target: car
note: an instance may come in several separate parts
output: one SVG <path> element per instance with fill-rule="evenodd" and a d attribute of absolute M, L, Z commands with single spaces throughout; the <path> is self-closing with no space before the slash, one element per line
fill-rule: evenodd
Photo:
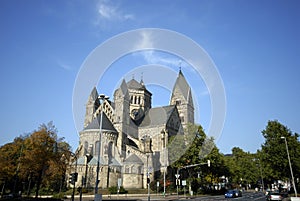
<path fill-rule="evenodd" d="M 242 192 L 239 190 L 228 190 L 227 192 L 226 190 L 225 197 L 226 198 L 232 198 L 241 197 L 242 196 Z"/>
<path fill-rule="evenodd" d="M 266 197 L 266 200 L 271 201 L 275 200 L 279 201 L 283 200 L 283 197 L 280 193 L 276 192 L 269 192 Z"/>

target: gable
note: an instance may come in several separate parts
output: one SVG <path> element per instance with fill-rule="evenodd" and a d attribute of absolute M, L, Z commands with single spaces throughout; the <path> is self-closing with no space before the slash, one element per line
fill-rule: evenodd
<path fill-rule="evenodd" d="M 143 161 L 135 154 L 130 155 L 127 159 L 124 160 L 125 165 L 127 163 L 133 164 L 131 163 L 138 164 L 143 164 Z"/>
<path fill-rule="evenodd" d="M 170 117 L 174 110 L 175 110 L 176 106 L 170 105 L 172 106 L 166 106 L 162 107 L 152 108 L 147 112 L 139 127 L 151 127 L 160 125 L 167 124 L 168 121 Z"/>

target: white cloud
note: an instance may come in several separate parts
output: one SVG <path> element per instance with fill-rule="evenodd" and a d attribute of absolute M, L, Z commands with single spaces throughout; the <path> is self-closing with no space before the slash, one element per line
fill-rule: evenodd
<path fill-rule="evenodd" d="M 129 13 L 125 13 L 119 6 L 115 5 L 113 5 L 107 1 L 100 1 L 98 5 L 98 13 L 100 18 L 111 21 L 119 21 L 132 20 L 134 19 L 134 15 Z"/>
<path fill-rule="evenodd" d="M 164 65 L 172 67 L 178 67 L 187 68 L 188 66 L 188 64 L 176 56 L 174 54 L 174 56 L 169 54 L 158 51 L 152 50 L 147 50 L 143 51 L 135 53 L 135 55 L 140 55 L 144 59 L 147 64 L 157 64 Z"/>
<path fill-rule="evenodd" d="M 57 61 L 58 66 L 63 69 L 68 71 L 73 69 L 71 67 L 71 66 L 64 63 L 60 61 Z"/>

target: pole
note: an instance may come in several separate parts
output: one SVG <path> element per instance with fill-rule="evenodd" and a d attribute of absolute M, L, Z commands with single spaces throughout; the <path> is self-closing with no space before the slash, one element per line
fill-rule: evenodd
<path fill-rule="evenodd" d="M 163 191 L 163 195 L 165 198 L 166 190 L 166 169 L 164 166 L 163 178 L 164 176 L 164 180 L 163 183 L 164 181 Z"/>
<path fill-rule="evenodd" d="M 100 157 L 102 136 L 102 124 L 103 112 L 103 108 L 101 109 L 100 118 L 100 123 L 99 128 L 100 126 L 99 141 L 98 151 L 97 164 L 96 174 L 95 189 L 95 195 L 94 200 L 96 201 L 100 201 L 102 196 L 98 195 L 98 186 L 100 181 L 99 179 L 100 163 Z M 99 97 L 100 101 L 104 100 L 105 96 L 106 95 L 102 94 Z M 101 106 L 101 101 L 100 104 Z"/>
<path fill-rule="evenodd" d="M 167 142 L 166 137 L 166 132 L 163 132 L 164 138 L 164 143 L 163 141 L 164 145 L 164 170 L 163 174 L 164 180 L 164 188 L 163 190 L 164 192 L 163 193 L 165 198 L 166 192 L 166 174 L 167 166 L 166 161 L 167 157 L 166 153 L 167 155 L 166 148 L 166 140 Z"/>
<path fill-rule="evenodd" d="M 76 181 L 74 181 L 72 193 L 72 198 L 71 196 L 72 201 L 74 201 L 75 189 L 75 185 Z M 75 162 L 75 175 L 77 172 L 77 157 L 75 153 L 74 156 L 76 161 Z"/>
<path fill-rule="evenodd" d="M 147 153 L 147 181 L 148 195 L 148 201 L 150 201 L 150 182 L 148 182 L 149 180 L 149 171 L 148 160 L 149 156 Z"/>
<path fill-rule="evenodd" d="M 177 192 L 177 198 L 179 199 L 179 176 L 177 176 L 178 178 L 176 178 Z M 179 169 L 177 169 L 177 175 L 179 175 Z"/>
<path fill-rule="evenodd" d="M 262 171 L 260 158 L 259 160 L 260 173 L 261 177 L 262 187 L 262 191 L 264 191 L 264 183 Z"/>
<path fill-rule="evenodd" d="M 289 164 L 291 176 L 292 178 L 292 182 L 295 193 L 296 198 L 297 196 L 297 191 L 294 180 L 292 166 L 291 165 L 290 156 L 289 155 L 288 146 L 287 142 L 286 137 L 282 137 L 280 138 L 284 138 L 287 152 Z"/>
<path fill-rule="evenodd" d="M 87 180 L 88 166 L 88 155 L 86 155 L 86 159 L 85 170 L 84 185 L 84 187 L 87 188 Z"/>
<path fill-rule="evenodd" d="M 109 181 L 110 171 L 109 164 L 109 160 L 108 158 L 108 162 L 107 169 L 108 167 L 107 172 L 107 188 L 109 188 Z"/>

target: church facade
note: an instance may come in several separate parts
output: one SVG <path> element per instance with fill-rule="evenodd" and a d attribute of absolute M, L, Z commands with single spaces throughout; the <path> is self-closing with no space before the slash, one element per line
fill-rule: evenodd
<path fill-rule="evenodd" d="M 95 87 L 91 92 L 86 104 L 86 111 L 83 129 L 79 134 L 80 138 L 76 163 L 71 166 L 78 174 L 77 186 L 81 186 L 89 188 L 95 187 L 97 172 L 97 164 L 99 160 L 99 188 L 107 188 L 111 186 L 122 186 L 125 188 L 147 188 L 147 179 L 151 181 L 155 180 L 158 174 L 165 172 L 169 164 L 167 146 L 169 138 L 174 135 L 183 134 L 183 128 L 189 123 L 194 123 L 194 109 L 191 89 L 180 69 L 171 95 L 169 105 L 165 106 L 152 108 L 152 94 L 147 89 L 142 80 L 139 82 L 134 79 L 127 82 L 123 80 L 119 88 L 115 90 L 113 100 L 106 99 L 101 96 Z"/>

